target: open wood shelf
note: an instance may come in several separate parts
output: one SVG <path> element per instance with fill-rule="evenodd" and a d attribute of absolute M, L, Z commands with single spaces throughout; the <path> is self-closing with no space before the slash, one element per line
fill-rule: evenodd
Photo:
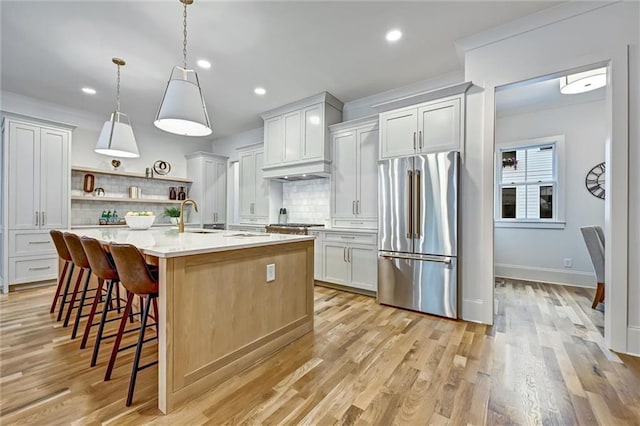
<path fill-rule="evenodd" d="M 87 173 L 108 175 L 115 176 L 129 177 L 163 181 L 173 182 L 192 183 L 191 179 L 176 177 L 162 176 L 156 175 L 152 178 L 147 178 L 144 174 L 132 172 L 116 171 L 103 170 L 83 167 L 74 166 L 70 169 L 74 172 Z"/>
<path fill-rule="evenodd" d="M 71 199 L 73 201 L 79 201 L 102 202 L 117 202 L 140 203 L 165 204 L 180 204 L 182 200 L 158 199 L 153 199 L 137 198 L 137 199 L 121 197 L 115 197 L 93 196 L 72 196 Z"/>

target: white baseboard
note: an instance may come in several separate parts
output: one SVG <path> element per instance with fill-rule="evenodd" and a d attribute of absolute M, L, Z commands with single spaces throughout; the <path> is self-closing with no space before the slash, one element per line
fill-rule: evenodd
<path fill-rule="evenodd" d="M 596 288 L 595 276 L 593 272 L 573 271 L 565 269 L 557 269 L 505 264 L 495 264 L 494 272 L 496 276 L 505 278 L 548 283 L 593 288 Z"/>
<path fill-rule="evenodd" d="M 463 299 L 461 309 L 460 318 L 466 321 L 479 323 L 483 324 L 492 325 L 493 323 L 493 312 L 490 318 L 484 318 L 485 314 L 487 310 L 484 305 L 484 301 L 479 299 Z"/>
<path fill-rule="evenodd" d="M 627 352 L 628 354 L 640 357 L 640 327 L 636 326 L 628 326 L 627 331 Z"/>

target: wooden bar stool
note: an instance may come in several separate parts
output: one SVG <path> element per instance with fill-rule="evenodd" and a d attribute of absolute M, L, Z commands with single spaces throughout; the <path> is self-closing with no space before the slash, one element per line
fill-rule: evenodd
<path fill-rule="evenodd" d="M 143 366 L 139 366 L 143 343 L 157 339 L 157 332 L 155 337 L 145 340 L 145 331 L 148 326 L 147 322 L 151 304 L 153 303 L 155 318 L 155 325 L 157 330 L 158 318 L 157 298 L 158 294 L 158 284 L 157 271 L 153 271 L 147 264 L 143 255 L 135 246 L 128 244 L 120 244 L 110 243 L 109 248 L 112 255 L 122 284 L 128 291 L 127 301 L 105 376 L 105 381 L 110 379 L 115 364 L 117 353 L 121 351 L 135 346 L 136 348 L 127 397 L 126 406 L 131 406 L 138 371 L 142 370 L 156 364 L 157 360 Z M 134 295 L 144 296 L 141 321 L 137 343 L 120 348 L 120 344 L 124 333 L 128 315 L 130 311 Z"/>
<path fill-rule="evenodd" d="M 82 236 L 80 240 L 86 256 L 91 267 L 92 273 L 98 277 L 98 285 L 97 294 L 101 294 L 104 289 L 104 283 L 108 281 L 105 300 L 102 311 L 97 312 L 97 308 L 100 298 L 95 296 L 88 317 L 80 347 L 82 349 L 86 347 L 91 327 L 98 326 L 90 367 L 96 366 L 101 341 L 110 337 L 114 337 L 115 334 L 103 336 L 104 327 L 106 323 L 119 320 L 119 316 L 115 318 L 107 319 L 108 311 L 114 311 L 113 302 L 113 291 L 115 286 L 116 311 L 119 315 L 122 309 L 120 303 L 119 278 L 118 274 L 110 254 L 105 250 L 102 243 L 95 239 Z M 99 322 L 93 323 L 96 314 L 101 314 Z M 133 313 L 130 311 L 129 318 L 133 323 Z"/>
<path fill-rule="evenodd" d="M 55 230 L 51 230 L 50 235 L 52 239 L 58 255 L 65 263 L 64 264 L 62 272 L 59 277 L 56 292 L 51 306 L 50 313 L 54 313 L 59 298 L 62 298 L 57 318 L 57 322 L 61 320 L 74 268 L 74 264 L 68 250 L 61 231 Z M 63 283 L 66 274 L 66 283 L 63 291 Z"/>
<path fill-rule="evenodd" d="M 72 311 L 77 308 L 71 339 L 76 337 L 79 324 L 83 309 L 87 305 L 85 302 L 93 297 L 87 298 L 87 294 L 91 275 L 91 267 L 86 256 L 79 237 L 77 235 L 69 233 L 64 233 L 63 236 L 74 265 L 80 269 L 72 295 L 69 308 L 64 323 L 64 327 L 68 326 Z M 76 308 L 75 303 L 79 291 L 81 279 L 86 270 L 87 273 L 81 294 L 78 306 Z M 98 297 L 98 292 L 94 297 Z"/>

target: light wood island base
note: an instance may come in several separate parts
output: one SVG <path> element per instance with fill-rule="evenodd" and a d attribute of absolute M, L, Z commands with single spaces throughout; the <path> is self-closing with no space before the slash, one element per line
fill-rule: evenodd
<path fill-rule="evenodd" d="M 160 410 L 166 414 L 185 401 L 201 394 L 305 334 L 313 330 L 313 240 L 186 256 L 159 258 L 160 280 L 160 295 L 158 299 L 160 313 L 158 359 L 158 403 Z M 275 263 L 275 281 L 266 283 L 266 266 Z"/>

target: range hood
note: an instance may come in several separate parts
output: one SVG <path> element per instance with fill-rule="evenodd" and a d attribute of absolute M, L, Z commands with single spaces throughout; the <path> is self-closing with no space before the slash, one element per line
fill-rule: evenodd
<path fill-rule="evenodd" d="M 329 178 L 331 166 L 329 162 L 321 159 L 320 161 L 298 162 L 287 164 L 286 163 L 272 166 L 267 166 L 263 167 L 263 178 L 277 180 L 284 182 L 302 180 L 324 178 Z"/>

